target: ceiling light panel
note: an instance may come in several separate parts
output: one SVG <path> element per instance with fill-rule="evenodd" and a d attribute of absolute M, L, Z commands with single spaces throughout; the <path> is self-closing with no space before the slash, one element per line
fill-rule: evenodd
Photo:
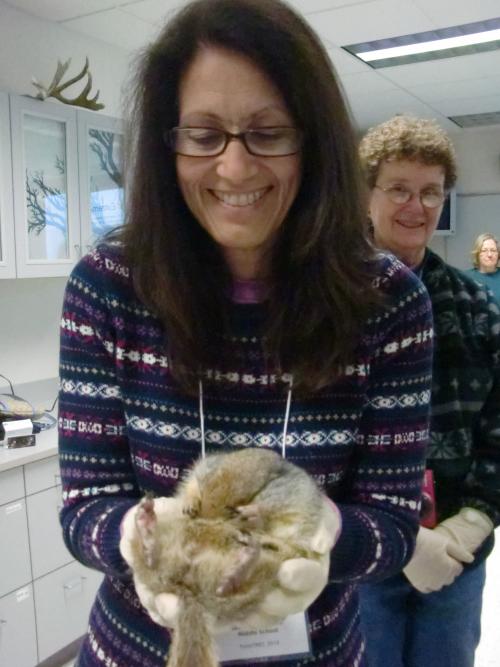
<path fill-rule="evenodd" d="M 382 68 L 485 52 L 500 49 L 500 17 L 483 21 L 429 31 L 343 46 L 346 51 L 362 60 L 374 68 Z"/>
<path fill-rule="evenodd" d="M 460 127 L 465 128 L 477 127 L 495 125 L 500 125 L 500 110 L 495 112 L 461 115 L 453 116 L 449 116 L 449 119 Z"/>

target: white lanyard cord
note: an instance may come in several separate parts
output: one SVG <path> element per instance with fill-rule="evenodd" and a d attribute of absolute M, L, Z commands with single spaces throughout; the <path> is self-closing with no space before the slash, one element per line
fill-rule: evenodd
<path fill-rule="evenodd" d="M 293 378 L 291 378 L 289 384 L 286 403 L 284 419 L 284 424 L 282 438 L 282 457 L 286 459 L 286 442 L 287 434 L 290 412 L 292 396 Z M 199 415 L 201 439 L 201 451 L 202 457 L 204 460 L 206 453 L 205 433 L 204 414 L 203 384 L 201 379 L 199 379 Z"/>
<path fill-rule="evenodd" d="M 206 454 L 205 439 L 204 417 L 203 398 L 203 386 L 202 381 L 203 380 L 199 379 L 199 416 L 200 420 L 201 442 L 201 449 L 202 457 L 204 460 Z"/>
<path fill-rule="evenodd" d="M 293 377 L 290 380 L 288 389 L 284 420 L 284 425 L 282 439 L 282 458 L 286 459 L 286 442 L 289 419 L 292 395 Z"/>

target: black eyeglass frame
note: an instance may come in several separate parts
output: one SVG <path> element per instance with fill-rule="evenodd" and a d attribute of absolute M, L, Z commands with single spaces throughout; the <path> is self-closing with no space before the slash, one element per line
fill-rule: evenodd
<path fill-rule="evenodd" d="M 191 126 L 187 127 L 174 127 L 164 131 L 164 138 L 167 144 L 176 155 L 198 158 L 215 157 L 223 154 L 231 140 L 240 140 L 249 154 L 258 157 L 275 158 L 295 155 L 301 151 L 303 137 L 302 132 L 299 128 L 288 126 L 268 126 L 261 128 L 252 128 L 238 133 L 234 133 L 218 128 L 202 126 Z M 175 137 L 178 132 L 183 130 L 210 130 L 224 135 L 224 142 L 221 149 L 215 153 L 200 155 L 195 155 L 181 152 L 175 149 Z M 281 129 L 292 130 L 296 133 L 298 145 L 296 150 L 287 153 L 273 154 L 269 154 L 257 153 L 250 148 L 247 142 L 247 135 L 254 133 L 262 133 L 263 130 L 279 130 Z"/>

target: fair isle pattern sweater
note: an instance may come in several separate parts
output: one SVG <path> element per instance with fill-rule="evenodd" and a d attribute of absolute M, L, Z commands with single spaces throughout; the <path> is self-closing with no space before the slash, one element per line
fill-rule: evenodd
<path fill-rule="evenodd" d="M 79 667 L 164 667 L 169 641 L 168 631 L 152 622 L 136 598 L 130 575 L 118 549 L 121 517 L 146 491 L 169 496 L 200 452 L 200 418 L 197 398 L 182 394 L 170 376 L 162 325 L 135 297 L 129 269 L 116 246 L 102 245 L 80 261 L 68 281 L 63 307 L 60 370 L 60 459 L 64 497 L 61 519 L 66 545 L 77 560 L 106 574 L 91 611 L 88 632 L 77 663 Z M 308 471 L 337 503 L 342 517 L 342 533 L 332 552 L 330 582 L 308 611 L 312 654 L 309 658 L 266 662 L 273 667 L 307 665 L 319 667 L 365 667 L 364 648 L 358 625 L 357 582 L 378 580 L 398 572 L 411 556 L 418 524 L 419 500 L 427 441 L 431 374 L 432 327 L 429 297 L 419 280 L 396 259 L 381 255 L 378 287 L 386 294 L 387 306 L 367 322 L 353 362 L 334 384 L 307 398 L 292 397 L 285 456 Z M 230 304 L 233 334 L 219 345 L 223 356 L 218 367 L 207 371 L 203 380 L 207 451 L 232 450 L 248 446 L 280 449 L 286 400 L 287 378 L 275 375 L 264 366 L 261 339 L 266 304 Z"/>
<path fill-rule="evenodd" d="M 500 310 L 491 293 L 468 274 L 448 265 L 436 254 L 427 249 L 420 276 L 427 289 L 433 305 L 435 350 L 433 376 L 431 430 L 427 465 L 434 470 L 438 519 L 442 521 L 465 506 L 474 507 L 488 514 L 494 525 L 500 525 Z M 494 543 L 492 538 L 487 544 L 481 555 L 485 555 Z M 475 563 L 481 559 L 476 555 Z"/>

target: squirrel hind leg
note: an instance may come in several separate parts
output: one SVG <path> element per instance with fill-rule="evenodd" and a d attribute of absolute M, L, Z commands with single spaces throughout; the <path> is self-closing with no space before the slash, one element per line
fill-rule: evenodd
<path fill-rule="evenodd" d="M 141 543 L 142 551 L 146 565 L 150 568 L 154 567 L 157 561 L 158 556 L 157 523 L 157 517 L 154 508 L 154 502 L 153 498 L 147 496 L 140 501 L 136 512 L 135 519 L 136 526 Z"/>
<path fill-rule="evenodd" d="M 199 516 L 201 508 L 201 492 L 199 483 L 197 479 L 194 477 L 187 481 L 182 490 L 182 513 L 192 518 Z"/>
<path fill-rule="evenodd" d="M 260 544 L 255 539 L 248 535 L 242 533 L 238 540 L 242 545 L 238 552 L 236 561 L 221 580 L 216 590 L 216 595 L 223 597 L 235 593 L 251 575 L 258 561 L 260 554 Z"/>

